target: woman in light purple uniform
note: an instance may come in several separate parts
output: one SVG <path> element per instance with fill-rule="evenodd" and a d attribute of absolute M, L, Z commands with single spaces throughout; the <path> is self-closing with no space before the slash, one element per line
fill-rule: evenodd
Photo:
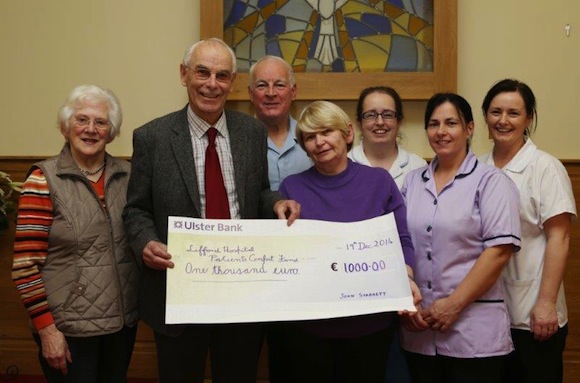
<path fill-rule="evenodd" d="M 519 199 L 518 190 L 507 176 L 494 167 L 481 163 L 469 149 L 469 142 L 474 130 L 473 116 L 468 102 L 456 93 L 435 94 L 428 102 L 425 114 L 425 127 L 429 143 L 436 155 L 429 165 L 411 172 L 406 178 L 402 190 L 408 209 L 407 219 L 416 254 L 415 279 L 423 297 L 416 316 L 403 318 L 402 347 L 405 348 L 413 383 L 479 383 L 495 383 L 501 381 L 501 373 L 508 355 L 513 349 L 509 328 L 509 318 L 499 275 L 510 257 L 520 246 Z"/>

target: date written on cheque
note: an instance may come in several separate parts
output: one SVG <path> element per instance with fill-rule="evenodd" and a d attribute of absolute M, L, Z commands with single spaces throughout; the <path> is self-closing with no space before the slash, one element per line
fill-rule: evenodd
<path fill-rule="evenodd" d="M 346 250 L 353 251 L 358 251 L 377 248 L 378 247 L 383 247 L 388 246 L 392 244 L 392 239 L 388 238 L 386 239 L 382 239 L 374 240 L 367 242 L 359 241 L 355 241 L 346 243 Z"/>

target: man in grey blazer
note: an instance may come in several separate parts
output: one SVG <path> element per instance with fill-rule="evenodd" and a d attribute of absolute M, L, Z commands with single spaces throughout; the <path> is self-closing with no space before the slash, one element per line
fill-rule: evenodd
<path fill-rule="evenodd" d="M 207 131 L 211 126 L 218 130 L 216 144 L 229 203 L 230 215 L 232 219 L 287 218 L 291 222 L 300 215 L 297 202 L 284 200 L 275 192 L 270 191 L 268 179 L 266 132 L 262 124 L 251 117 L 235 111 L 226 111 L 224 107 L 236 75 L 236 60 L 233 51 L 220 39 L 206 39 L 193 44 L 185 54 L 180 70 L 182 84 L 187 88 L 189 103 L 184 109 L 153 120 L 134 131 L 133 142 L 132 173 L 129 183 L 127 202 L 123 216 L 132 249 L 142 266 L 142 277 L 139 306 L 141 318 L 155 331 L 160 383 L 203 382 L 207 352 L 210 352 L 213 382 L 255 382 L 258 358 L 262 339 L 262 326 L 257 324 L 195 325 L 165 325 L 166 269 L 174 267 L 166 247 L 168 216 L 205 217 L 204 165 L 206 148 L 208 144 Z"/>

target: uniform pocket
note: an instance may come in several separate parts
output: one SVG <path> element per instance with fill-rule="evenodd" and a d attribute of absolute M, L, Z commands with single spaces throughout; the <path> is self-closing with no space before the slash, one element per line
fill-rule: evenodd
<path fill-rule="evenodd" d="M 521 328 L 529 328 L 530 314 L 533 307 L 536 301 L 539 287 L 539 280 L 533 279 L 519 280 L 508 278 L 503 279 L 505 290 L 506 303 L 510 315 L 512 327 Z"/>

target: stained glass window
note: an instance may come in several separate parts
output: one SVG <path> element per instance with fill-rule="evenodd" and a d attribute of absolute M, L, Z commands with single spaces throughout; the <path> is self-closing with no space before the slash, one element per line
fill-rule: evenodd
<path fill-rule="evenodd" d="M 235 50 L 238 60 L 238 71 L 247 72 L 251 64 L 266 54 L 281 56 L 291 64 L 296 72 L 429 72 L 433 70 L 433 45 L 434 37 L 433 14 L 433 0 L 224 0 L 224 40 Z"/>

